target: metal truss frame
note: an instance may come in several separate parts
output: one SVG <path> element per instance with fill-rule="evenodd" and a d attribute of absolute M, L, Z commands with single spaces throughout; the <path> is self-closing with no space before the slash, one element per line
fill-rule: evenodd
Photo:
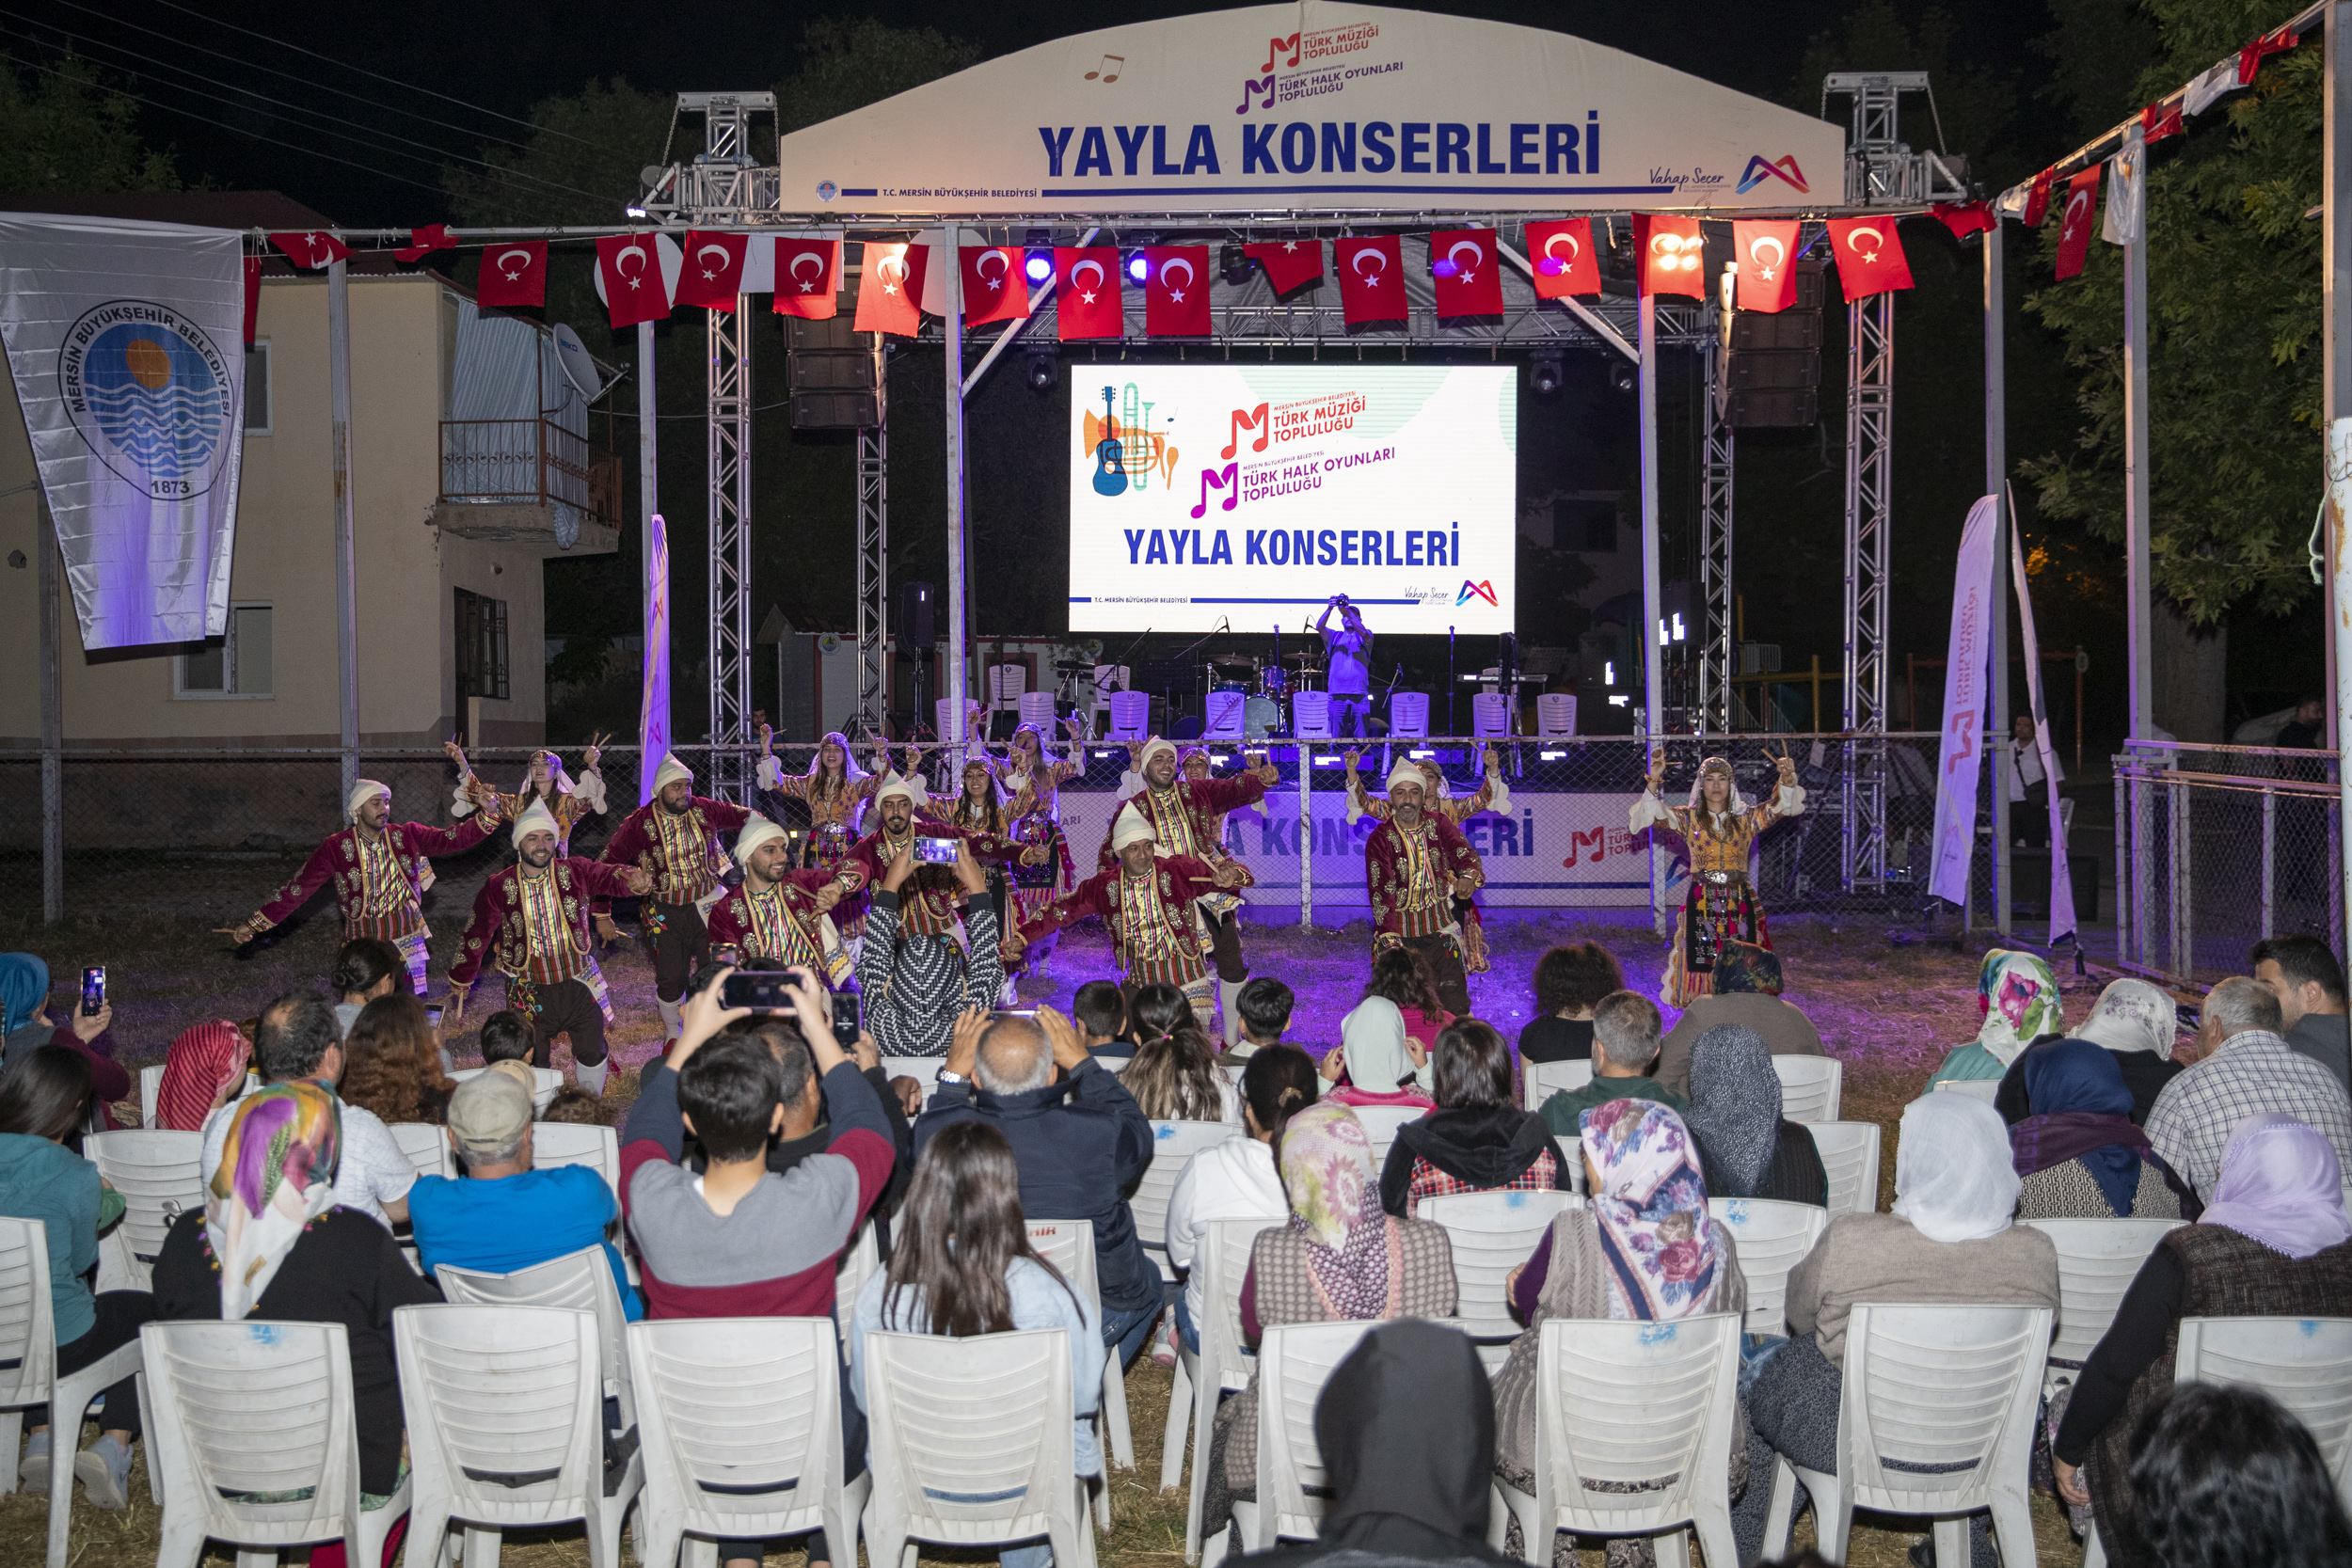
<path fill-rule="evenodd" d="M 858 430 L 857 483 L 858 504 L 858 589 L 857 631 L 860 665 L 859 714 L 873 735 L 883 735 L 888 703 L 889 596 L 887 576 L 887 424 Z"/>
<path fill-rule="evenodd" d="M 1702 351 L 1704 377 L 1699 569 L 1702 596 L 1698 657 L 1698 712 L 1702 731 L 1726 734 L 1735 727 L 1737 702 L 1732 677 L 1737 673 L 1733 602 L 1733 509 L 1735 431 L 1724 417 L 1722 379 L 1726 358 L 1714 334 Z"/>
<path fill-rule="evenodd" d="M 1849 893 L 1883 886 L 1886 850 L 1884 747 L 1890 581 L 1894 295 L 1887 292 L 1848 306 L 1846 488 L 1845 646 L 1842 727 L 1850 736 L 1849 787 L 1843 796 L 1844 880 Z"/>
<path fill-rule="evenodd" d="M 710 785 L 717 798 L 741 800 L 754 781 L 748 752 L 734 749 L 751 742 L 752 600 L 751 520 L 752 299 L 739 295 L 736 311 L 708 310 L 707 404 L 707 666 L 709 673 L 709 741 L 713 747 Z"/>

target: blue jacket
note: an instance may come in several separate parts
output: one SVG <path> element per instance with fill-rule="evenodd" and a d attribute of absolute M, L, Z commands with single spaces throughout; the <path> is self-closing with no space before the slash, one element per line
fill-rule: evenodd
<path fill-rule="evenodd" d="M 1021 1203 L 1026 1219 L 1087 1220 L 1093 1226 L 1099 1283 L 1105 1315 L 1158 1303 L 1161 1278 L 1142 1249 L 1125 1196 L 1151 1163 L 1155 1142 L 1152 1124 L 1116 1076 L 1089 1059 L 1066 1079 L 1025 1094 L 998 1095 L 971 1085 L 941 1085 L 913 1129 L 916 1159 L 930 1136 L 950 1123 L 977 1120 L 993 1125 L 1008 1139 L 1019 1165 Z"/>
<path fill-rule="evenodd" d="M 96 1325 L 94 1296 L 86 1275 L 97 1263 L 102 1183 L 96 1165 L 62 1145 L 26 1134 L 0 1134 L 0 1215 L 45 1222 L 56 1338 L 63 1346 L 89 1333 Z"/>

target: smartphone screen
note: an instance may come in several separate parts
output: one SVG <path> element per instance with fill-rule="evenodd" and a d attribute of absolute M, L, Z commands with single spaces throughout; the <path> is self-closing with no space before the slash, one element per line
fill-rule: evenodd
<path fill-rule="evenodd" d="M 915 840 L 915 859 L 921 863 L 953 864 L 958 861 L 958 839 L 925 836 Z"/>
<path fill-rule="evenodd" d="M 992 1018 L 1021 1018 L 1035 1019 L 1037 1011 L 1034 1007 L 1029 1009 L 997 1009 L 991 1014 Z"/>
<path fill-rule="evenodd" d="M 789 1009 L 792 1006 L 788 974 L 771 971 L 749 972 L 739 971 L 728 975 L 723 983 L 721 1000 L 728 1008 Z"/>
<path fill-rule="evenodd" d="M 441 1006 L 428 1006 L 426 1009 L 429 1026 L 437 1030 L 441 1027 L 444 1011 Z"/>
<path fill-rule="evenodd" d="M 83 971 L 80 1011 L 85 1016 L 94 1016 L 104 1008 L 106 994 L 106 971 L 104 966 L 89 966 Z"/>
<path fill-rule="evenodd" d="M 854 1052 L 861 1027 L 860 998 L 857 992 L 844 991 L 834 994 L 832 1001 L 832 1024 L 836 1041 L 844 1052 Z"/>

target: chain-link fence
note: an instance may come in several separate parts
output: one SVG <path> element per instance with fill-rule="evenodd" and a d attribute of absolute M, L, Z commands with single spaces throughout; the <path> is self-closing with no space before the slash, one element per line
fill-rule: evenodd
<path fill-rule="evenodd" d="M 2117 959 L 2126 966 L 2185 983 L 2204 983 L 2248 970 L 2248 951 L 2255 942 L 2275 935 L 2312 933 L 2339 948 L 2344 928 L 2337 759 L 2331 752 L 2263 748 L 2136 745 L 2114 761 L 2116 856 L 2127 872 L 2118 878 Z"/>

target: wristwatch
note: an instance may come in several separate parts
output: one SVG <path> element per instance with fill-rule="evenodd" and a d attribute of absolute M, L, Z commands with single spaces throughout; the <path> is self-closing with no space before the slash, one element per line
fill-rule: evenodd
<path fill-rule="evenodd" d="M 943 1085 L 963 1085 L 966 1081 L 964 1077 L 943 1069 L 936 1076 L 936 1082 Z"/>

